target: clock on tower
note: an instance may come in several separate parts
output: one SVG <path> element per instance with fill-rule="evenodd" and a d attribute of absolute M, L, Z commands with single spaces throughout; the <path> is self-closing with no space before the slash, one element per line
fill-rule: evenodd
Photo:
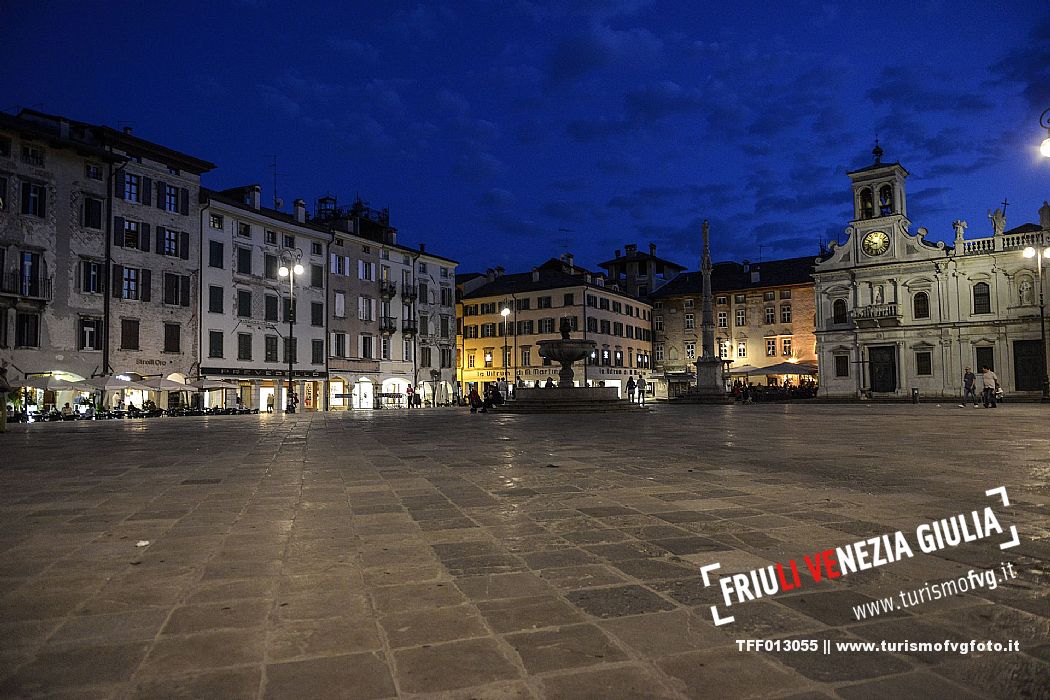
<path fill-rule="evenodd" d="M 854 219 L 850 222 L 854 232 L 853 239 L 857 249 L 857 260 L 872 260 L 892 257 L 895 241 L 902 235 L 906 235 L 910 224 L 907 218 L 904 181 L 909 173 L 898 163 L 882 163 L 883 152 L 877 140 L 872 153 L 874 160 L 872 165 L 849 172 L 854 201 Z"/>

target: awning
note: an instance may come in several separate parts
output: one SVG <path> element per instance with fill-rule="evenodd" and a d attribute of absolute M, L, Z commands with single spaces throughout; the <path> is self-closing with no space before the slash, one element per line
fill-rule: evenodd
<path fill-rule="evenodd" d="M 9 384 L 14 388 L 29 388 L 53 391 L 79 391 L 78 382 L 71 382 L 52 375 L 46 376 L 35 376 L 12 380 Z"/>
<path fill-rule="evenodd" d="M 753 367 L 745 373 L 751 376 L 782 375 L 797 375 L 802 376 L 817 375 L 817 366 L 809 363 L 800 363 L 782 362 L 764 367 Z"/>
<path fill-rule="evenodd" d="M 149 388 L 140 383 L 126 379 L 122 379 L 113 375 L 104 375 L 75 383 L 77 388 L 88 391 L 99 391 L 142 390 Z"/>
<path fill-rule="evenodd" d="M 185 385 L 189 388 L 201 390 L 235 390 L 240 389 L 238 385 L 219 380 L 207 379 L 200 379 Z"/>

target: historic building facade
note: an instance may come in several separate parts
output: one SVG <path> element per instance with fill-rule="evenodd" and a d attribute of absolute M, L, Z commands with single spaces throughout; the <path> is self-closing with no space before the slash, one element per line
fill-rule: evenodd
<path fill-rule="evenodd" d="M 816 364 L 813 258 L 808 256 L 757 263 L 722 262 L 713 265 L 712 276 L 716 350 L 728 367 L 727 376 L 785 363 Z M 653 306 L 653 352 L 655 389 L 657 396 L 668 397 L 683 392 L 695 379 L 695 361 L 701 354 L 702 273 L 692 272 L 679 275 L 651 295 Z"/>
<path fill-rule="evenodd" d="M 606 282 L 605 277 L 576 267 L 570 255 L 558 260 L 550 260 L 530 272 L 506 275 L 500 270 L 489 270 L 485 277 L 464 280 L 460 309 L 460 390 L 465 393 L 476 387 L 480 393 L 488 385 L 505 377 L 510 383 L 519 379 L 529 387 L 542 385 L 549 377 L 556 381 L 560 367 L 540 357 L 538 341 L 558 338 L 561 319 L 568 318 L 573 336 L 597 341 L 596 350 L 576 373 L 576 383 L 624 388 L 631 375 L 648 375 L 651 369 L 651 308 L 648 303 L 628 295 Z"/>
<path fill-rule="evenodd" d="M 913 233 L 907 216 L 905 182 L 908 172 L 898 163 L 882 163 L 882 150 L 876 147 L 874 164 L 849 173 L 855 209 L 844 244 L 832 244 L 830 253 L 816 264 L 816 331 L 820 369 L 820 395 L 828 397 L 904 397 L 917 388 L 921 396 L 961 397 L 964 368 L 993 367 L 1006 393 L 1038 395 L 1044 374 L 1044 350 L 1040 339 L 1038 278 L 1034 260 L 1023 257 L 1023 248 L 1050 244 L 1050 205 L 1039 210 L 1040 223 L 1005 229 L 1005 215 L 997 209 L 992 215 L 992 236 L 967 239 L 965 222 L 956 220 L 954 244 L 926 241 L 927 229 L 920 227 Z"/>
<path fill-rule="evenodd" d="M 645 297 L 653 293 L 685 271 L 686 268 L 672 261 L 657 257 L 655 244 L 650 243 L 648 253 L 638 250 L 637 244 L 626 244 L 622 255 L 619 249 L 615 250 L 613 259 L 598 264 L 606 271 L 608 282 L 618 285 L 621 290 L 632 296 Z"/>
<path fill-rule="evenodd" d="M 331 234 L 307 221 L 304 201 L 296 200 L 293 215 L 261 206 L 259 186 L 255 185 L 217 192 L 202 190 L 203 205 L 199 216 L 202 233 L 202 266 L 200 300 L 200 375 L 205 378 L 226 380 L 238 384 L 241 401 L 249 408 L 283 410 L 287 403 L 288 369 L 292 361 L 293 389 L 300 401 L 299 410 L 325 410 L 327 397 L 327 363 L 326 330 L 329 315 L 326 294 L 326 264 Z M 293 258 L 303 266 L 303 273 L 294 277 L 290 291 L 289 277 L 279 275 L 279 268 Z M 289 319 L 293 326 L 289 342 Z"/>
<path fill-rule="evenodd" d="M 28 373 L 65 372 L 77 379 L 111 373 L 166 377 L 180 380 L 195 373 L 197 356 L 197 308 L 199 227 L 197 194 L 201 174 L 213 168 L 212 164 L 122 131 L 25 109 L 17 116 L 0 119 L 0 263 L 3 273 L 0 295 L 0 344 L 17 371 Z"/>

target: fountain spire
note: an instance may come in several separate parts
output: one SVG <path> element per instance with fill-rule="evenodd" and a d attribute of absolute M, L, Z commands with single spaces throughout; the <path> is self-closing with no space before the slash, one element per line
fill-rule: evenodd
<path fill-rule="evenodd" d="M 697 395 L 702 398 L 717 400 L 725 395 L 725 383 L 723 377 L 722 362 L 715 352 L 715 330 L 713 309 L 712 278 L 713 267 L 710 250 L 710 232 L 709 223 L 705 218 L 702 228 L 702 251 L 701 262 L 702 284 L 702 320 L 701 331 L 702 353 L 695 363 L 697 370 Z"/>

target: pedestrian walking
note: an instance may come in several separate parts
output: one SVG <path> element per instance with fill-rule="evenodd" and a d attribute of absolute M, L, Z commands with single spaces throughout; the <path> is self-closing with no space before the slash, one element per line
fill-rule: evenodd
<path fill-rule="evenodd" d="M 968 400 L 972 399 L 972 404 L 974 408 L 978 408 L 978 400 L 976 390 L 976 384 L 977 378 L 970 367 L 966 367 L 964 375 L 964 404 L 959 404 L 963 407 Z"/>
<path fill-rule="evenodd" d="M 273 393 L 268 395 L 266 405 L 267 413 L 272 414 L 274 411 L 275 401 L 275 397 Z"/>
<path fill-rule="evenodd" d="M 982 367 L 982 374 L 984 386 L 983 391 L 983 404 L 985 408 L 997 408 L 996 398 L 996 394 L 999 387 L 999 381 L 995 372 L 987 366 Z"/>
<path fill-rule="evenodd" d="M 639 375 L 637 386 L 639 401 L 639 405 L 644 406 L 645 404 L 645 397 L 648 385 L 646 380 L 643 375 Z"/>
<path fill-rule="evenodd" d="M 628 401 L 634 402 L 636 386 L 633 373 L 629 378 L 626 385 Z"/>
<path fill-rule="evenodd" d="M 410 409 L 414 408 L 414 390 L 412 386 L 408 386 L 406 390 L 407 404 L 408 408 Z"/>

